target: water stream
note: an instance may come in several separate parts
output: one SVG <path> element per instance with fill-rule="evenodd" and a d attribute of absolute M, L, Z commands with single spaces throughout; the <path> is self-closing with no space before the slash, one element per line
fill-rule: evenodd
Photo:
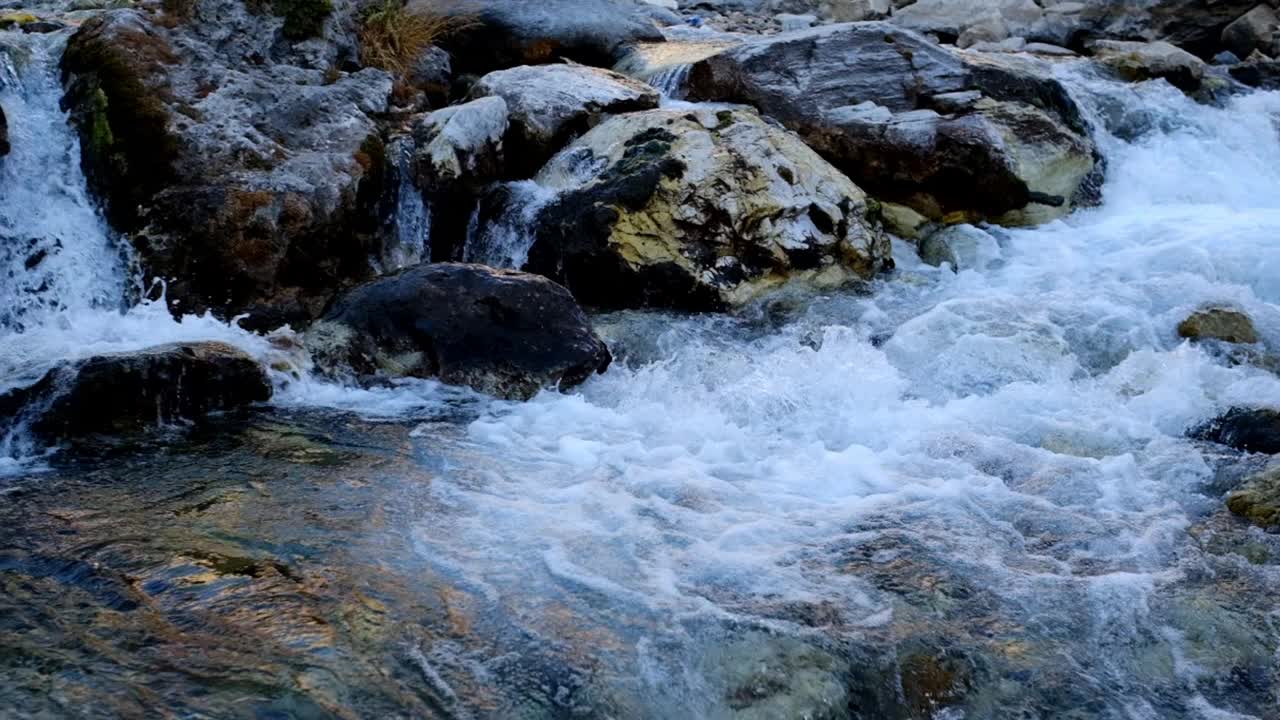
<path fill-rule="evenodd" d="M 909 244 L 896 245 L 898 270 L 866 292 L 816 294 L 794 287 L 728 317 L 629 312 L 596 318 L 619 362 L 571 395 L 547 392 L 524 404 L 493 401 L 421 381 L 369 392 L 309 381 L 289 386 L 276 403 L 345 424 L 346 413 L 396 422 L 367 430 L 377 441 L 329 436 L 338 471 L 289 486 L 277 446 L 233 463 L 215 451 L 183 457 L 179 474 L 233 475 L 234 496 L 257 498 L 247 516 L 314 502 L 339 512 L 310 491 L 350 494 L 385 492 L 385 508 L 347 529 L 359 557 L 343 559 L 352 574 L 397 571 L 414 603 L 463 596 L 467 629 L 420 639 L 408 610 L 384 610 L 402 622 L 350 642 L 394 655 L 407 698 L 430 695 L 440 717 L 793 718 L 1275 718 L 1280 622 L 1278 565 L 1211 550 L 1222 503 L 1212 488 L 1215 460 L 1184 436 L 1187 428 L 1235 404 L 1280 404 L 1280 377 L 1248 364 L 1233 364 L 1178 339 L 1173 328 L 1202 302 L 1232 303 L 1251 314 L 1267 347 L 1280 345 L 1280 94 L 1250 94 L 1220 109 L 1197 105 L 1165 84 L 1119 85 L 1073 72 L 1067 78 L 1092 118 L 1110 169 L 1102 206 L 1036 229 L 975 228 L 973 259 L 958 272 L 922 264 Z M 0 376 L 42 361 L 175 339 L 221 338 L 265 354 L 266 342 L 206 317 L 174 320 L 152 303 L 120 312 L 128 278 L 122 253 L 85 196 L 74 143 L 57 106 L 54 41 L 31 40 L 32 59 L 0 80 L 16 151 L 0 162 L 0 266 L 13 278 L 29 262 L 28 237 L 46 252 L 29 281 L 0 288 Z M 275 540 L 306 525 L 291 519 L 250 540 L 220 528 L 215 537 L 307 569 L 308 542 Z M 471 258 L 518 266 L 526 247 L 504 240 L 468 249 Z M 202 528 L 208 505 L 181 519 Z M 342 684 L 305 674 L 304 688 Z M 1237 529 L 1265 550 L 1272 540 Z M 137 686 L 173 681 L 129 676 Z"/>

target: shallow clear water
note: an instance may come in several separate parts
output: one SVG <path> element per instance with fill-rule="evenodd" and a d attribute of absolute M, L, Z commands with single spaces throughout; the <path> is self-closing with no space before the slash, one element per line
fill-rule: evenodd
<path fill-rule="evenodd" d="M 885 717 L 1276 718 L 1280 572 L 1274 559 L 1251 563 L 1238 553 L 1213 551 L 1216 536 L 1275 550 L 1272 540 L 1225 521 L 1211 484 L 1216 461 L 1183 436 L 1187 428 L 1235 404 L 1280 404 L 1280 378 L 1250 365 L 1232 365 L 1176 338 L 1176 323 L 1204 302 L 1237 304 L 1251 313 L 1267 346 L 1280 345 L 1280 94 L 1256 94 L 1219 109 L 1197 106 L 1167 85 L 1122 86 L 1074 76 L 1069 80 L 1091 112 L 1110 169 L 1103 206 L 1029 230 L 975 229 L 962 271 L 922 265 L 909 245 L 897 245 L 898 271 L 859 292 L 817 295 L 791 289 L 730 317 L 624 313 L 597 318 L 620 361 L 571 395 L 546 392 L 525 405 L 493 401 L 423 381 L 366 391 L 282 377 L 276 406 L 323 408 L 405 423 L 399 458 L 422 471 L 395 542 L 422 566 L 422 594 L 446 584 L 474 600 L 486 649 L 446 640 L 400 648 L 451 717 Z M 0 377 L 56 359 L 177 339 L 224 338 L 266 358 L 271 344 L 205 317 L 173 321 L 157 303 L 119 314 L 103 300 L 123 284 L 81 288 L 64 296 L 88 298 L 1 339 Z M 567 674 L 516 681 L 505 669 L 535 648 L 553 649 Z M 469 249 L 517 264 L 525 239 L 509 221 L 498 241 Z M 114 247 L 102 232 L 88 237 L 85 252 Z M 479 703 L 464 688 L 488 687 L 501 698 Z M 96 216 L 82 215 L 77 228 L 102 227 Z"/>

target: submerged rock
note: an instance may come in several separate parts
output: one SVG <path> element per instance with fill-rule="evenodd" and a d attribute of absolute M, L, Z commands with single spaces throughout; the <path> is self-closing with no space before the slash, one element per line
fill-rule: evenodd
<path fill-rule="evenodd" d="M 922 36 L 879 21 L 830 26 L 765 38 L 740 45 L 695 64 L 689 78 L 690 98 L 750 103 L 800 134 L 810 145 L 877 199 L 905 205 L 933 220 L 1033 224 L 1065 215 L 1076 204 L 1094 201 L 1097 183 L 1095 150 L 1073 101 L 1042 60 L 964 53 L 941 47 Z"/>
<path fill-rule="evenodd" d="M 169 280 L 167 297 L 184 312 L 208 309 L 227 316 L 249 311 L 252 327 L 314 318 L 337 288 L 372 274 L 369 258 L 380 255 L 376 202 L 383 176 L 383 150 L 376 118 L 388 108 L 392 78 L 381 70 L 337 71 L 354 52 L 349 26 L 325 15 L 291 15 L 289 9 L 305 10 L 306 0 L 275 5 L 285 16 L 262 15 L 237 0 L 197 0 L 187 9 L 191 19 L 182 21 L 133 10 L 110 11 L 85 22 L 69 41 L 62 64 L 67 92 L 65 102 L 79 131 L 84 164 L 92 190 L 103 199 L 111 223 L 130 237 L 144 267 L 154 277 Z M 324 39 L 303 39 L 324 32 Z"/>
<path fill-rule="evenodd" d="M 1253 453 L 1280 454 L 1280 411 L 1266 408 L 1234 408 L 1223 415 L 1193 430 L 1191 434 L 1193 438 L 1210 441 L 1239 450 Z"/>
<path fill-rule="evenodd" d="M 652 109 L 658 106 L 659 96 L 655 88 L 615 72 L 573 64 L 523 66 L 491 73 L 480 79 L 472 88 L 472 97 L 498 97 L 506 101 L 510 120 L 508 146 L 520 150 L 511 160 L 516 174 L 525 177 L 533 174 L 560 148 L 573 138 L 585 132 L 605 115 Z"/>
<path fill-rule="evenodd" d="M 763 290 L 796 277 L 829 286 L 871 276 L 891 265 L 889 241 L 874 221 L 874 206 L 860 189 L 795 137 L 746 110 L 652 110 L 611 118 L 565 149 L 539 174 L 537 181 L 561 193 L 532 220 L 533 243 L 526 268 L 561 282 L 585 303 L 612 308 L 652 306 L 702 310 L 722 309 L 745 302 Z M 591 173 L 576 171 L 585 163 Z"/>
<path fill-rule="evenodd" d="M 1243 311 L 1227 307 L 1209 306 L 1196 311 L 1178 326 L 1178 333 L 1180 337 L 1193 340 L 1217 340 L 1228 343 L 1239 344 L 1252 344 L 1258 342 L 1258 336 L 1251 318 Z"/>
<path fill-rule="evenodd" d="M 0 395 L 0 420 L 25 424 L 39 437 L 48 440 L 74 439 L 92 435 L 115 435 L 142 431 L 164 425 L 199 419 L 213 412 L 231 410 L 270 399 L 273 390 L 264 370 L 250 355 L 218 341 L 163 345 L 134 352 L 101 355 L 64 364 L 49 371 L 36 384 Z"/>
<path fill-rule="evenodd" d="M 1227 499 L 1227 507 L 1234 514 L 1270 531 L 1280 531 L 1280 468 L 1273 468 L 1248 478 L 1241 488 L 1231 493 Z"/>
<path fill-rule="evenodd" d="M 321 371 L 337 376 L 353 373 L 364 381 L 405 377 L 434 378 L 506 398 L 528 399 L 545 387 L 571 388 L 609 367 L 611 354 L 569 292 L 543 277 L 477 265 L 444 263 L 420 265 L 360 286 L 343 294 L 308 332 L 305 343 Z"/>

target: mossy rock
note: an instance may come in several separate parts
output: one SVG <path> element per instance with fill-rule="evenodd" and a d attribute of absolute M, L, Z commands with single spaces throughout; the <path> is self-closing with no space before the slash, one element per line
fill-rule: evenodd
<path fill-rule="evenodd" d="M 1227 507 L 1233 514 L 1269 531 L 1280 531 L 1280 468 L 1273 468 L 1250 478 L 1241 488 L 1228 496 Z"/>
<path fill-rule="evenodd" d="M 1256 344 L 1259 339 L 1252 319 L 1243 311 L 1229 307 L 1215 306 L 1207 306 L 1199 309 L 1177 326 L 1179 337 L 1195 340 L 1215 340 L 1235 344 Z"/>
<path fill-rule="evenodd" d="M 24 12 L 10 12 L 0 16 L 0 29 L 7 29 L 15 27 L 19 27 L 31 23 L 38 22 L 40 18 L 32 14 Z"/>

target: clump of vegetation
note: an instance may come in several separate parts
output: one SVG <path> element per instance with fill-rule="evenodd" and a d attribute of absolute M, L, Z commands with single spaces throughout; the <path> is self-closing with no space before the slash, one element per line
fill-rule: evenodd
<path fill-rule="evenodd" d="M 403 77 L 425 49 L 450 35 L 474 24 L 474 19 L 466 15 L 449 11 L 440 0 L 427 0 L 406 4 L 400 0 L 380 0 L 365 13 L 360 32 L 361 60 L 364 65 L 383 69 Z"/>
<path fill-rule="evenodd" d="M 320 35 L 323 30 L 325 21 L 333 10 L 332 0 L 273 0 L 272 7 L 274 14 L 284 19 L 282 31 L 285 37 L 294 40 L 301 40 Z"/>

